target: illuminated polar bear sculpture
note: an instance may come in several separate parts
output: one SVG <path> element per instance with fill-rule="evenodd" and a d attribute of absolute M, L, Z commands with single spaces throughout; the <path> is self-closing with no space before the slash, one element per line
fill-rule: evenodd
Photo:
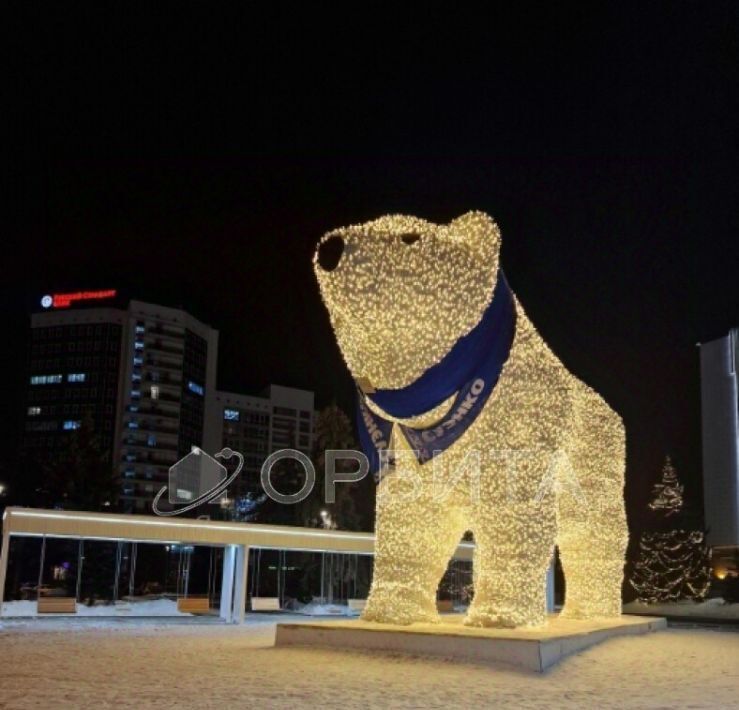
<path fill-rule="evenodd" d="M 621 614 L 621 588 L 627 533 L 623 497 L 625 438 L 622 422 L 597 393 L 571 375 L 543 341 L 510 290 L 499 266 L 500 232 L 494 221 L 482 212 L 471 212 L 443 226 L 408 216 L 387 216 L 367 223 L 334 230 L 323 237 L 313 260 L 317 278 L 342 354 L 359 387 L 359 425 L 362 442 L 373 466 L 383 473 L 378 489 L 374 578 L 362 619 L 397 624 L 437 621 L 436 591 L 449 561 L 466 530 L 474 533 L 474 596 L 465 621 L 469 626 L 539 626 L 546 621 L 545 578 L 556 543 L 567 579 L 564 618 L 612 617 Z"/>

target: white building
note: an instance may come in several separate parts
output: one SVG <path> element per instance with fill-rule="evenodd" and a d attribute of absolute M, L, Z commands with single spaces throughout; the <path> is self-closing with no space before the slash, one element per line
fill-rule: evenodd
<path fill-rule="evenodd" d="M 129 305 L 123 347 L 124 384 L 121 395 L 122 417 L 118 459 L 122 483 L 121 501 L 123 510 L 148 511 L 155 493 L 168 481 L 168 469 L 196 445 L 210 452 L 217 446 L 217 434 L 206 418 L 207 400 L 215 395 L 218 341 L 218 332 L 181 310 L 132 300 Z"/>
<path fill-rule="evenodd" d="M 732 329 L 727 336 L 702 344 L 700 350 L 702 411 L 703 475 L 706 526 L 708 530 L 707 539 L 714 551 L 715 566 L 719 575 L 722 564 L 724 569 L 736 568 L 739 557 L 739 389 L 737 381 L 737 370 L 739 366 L 739 329 Z"/>
<path fill-rule="evenodd" d="M 314 409 L 314 392 L 272 384 L 259 396 L 254 396 L 218 391 L 208 403 L 211 408 L 207 415 L 208 422 L 215 430 L 215 439 L 220 443 L 214 452 L 225 446 L 244 454 L 244 472 L 237 487 L 229 495 L 238 495 L 247 491 L 257 491 L 261 467 L 266 457 L 274 451 L 290 448 L 298 450 L 310 455 L 313 445 Z"/>

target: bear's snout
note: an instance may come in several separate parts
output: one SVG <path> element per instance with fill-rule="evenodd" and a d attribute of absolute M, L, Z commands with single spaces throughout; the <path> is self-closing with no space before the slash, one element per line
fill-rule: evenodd
<path fill-rule="evenodd" d="M 330 272 L 336 269 L 343 255 L 345 245 L 344 240 L 341 236 L 335 235 L 321 242 L 317 251 L 317 261 L 322 270 Z"/>

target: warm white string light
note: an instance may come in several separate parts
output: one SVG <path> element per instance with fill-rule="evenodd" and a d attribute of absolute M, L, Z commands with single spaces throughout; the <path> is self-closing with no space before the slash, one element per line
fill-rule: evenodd
<path fill-rule="evenodd" d="M 542 625 L 546 619 L 545 578 L 555 543 L 559 546 L 568 586 L 564 615 L 577 619 L 621 614 L 621 587 L 627 532 L 623 500 L 624 430 L 619 416 L 591 389 L 573 377 L 547 347 L 516 300 L 516 335 L 499 383 L 479 416 L 456 443 L 429 463 L 420 466 L 413 456 L 397 456 L 395 470 L 378 485 L 375 572 L 363 619 L 402 624 L 437 620 L 436 591 L 448 562 L 465 530 L 475 535 L 474 596 L 465 623 L 481 626 Z M 436 225 L 414 217 L 392 216 L 330 232 L 321 242 L 340 235 L 344 244 L 342 258 L 330 272 L 315 263 L 317 278 L 341 350 L 354 379 L 374 388 L 399 389 L 410 384 L 445 355 L 460 337 L 476 326 L 489 302 L 498 270 L 500 235 L 497 225 L 484 213 L 471 212 L 447 225 Z M 469 475 L 457 476 L 472 449 L 480 452 L 482 479 L 475 483 Z M 443 415 L 451 403 L 447 402 L 407 423 L 429 425 Z M 433 494 L 439 477 L 453 482 L 443 501 Z M 397 426 L 391 441 L 400 454 L 410 448 Z M 573 471 L 580 495 L 573 495 L 570 485 L 560 485 Z M 546 485 L 554 466 L 554 485 Z"/>

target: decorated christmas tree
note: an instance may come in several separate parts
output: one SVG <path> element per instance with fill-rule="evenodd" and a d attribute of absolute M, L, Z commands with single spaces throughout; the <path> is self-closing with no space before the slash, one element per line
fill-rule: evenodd
<path fill-rule="evenodd" d="M 710 585 L 711 553 L 705 542 L 703 531 L 667 528 L 666 520 L 677 522 L 683 510 L 683 485 L 679 483 L 677 474 L 668 456 L 663 467 L 661 481 L 655 484 L 649 508 L 653 513 L 652 530 L 642 533 L 639 545 L 639 557 L 629 581 L 638 594 L 639 601 L 646 603 L 655 603 L 685 599 L 700 601 L 706 596 Z"/>
<path fill-rule="evenodd" d="M 668 455 L 663 466 L 662 480 L 653 487 L 653 499 L 649 506 L 650 510 L 663 512 L 666 518 L 680 512 L 683 506 L 683 498 L 684 486 L 679 483 L 676 471 L 671 461 Z"/>

